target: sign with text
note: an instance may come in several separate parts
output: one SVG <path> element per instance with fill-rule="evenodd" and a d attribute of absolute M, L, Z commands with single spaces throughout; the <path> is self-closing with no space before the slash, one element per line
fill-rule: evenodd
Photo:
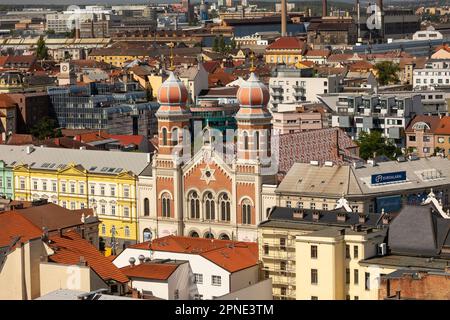
<path fill-rule="evenodd" d="M 371 176 L 371 184 L 374 185 L 388 183 L 393 183 L 397 182 L 406 181 L 406 171 L 401 171 L 397 172 L 385 173 L 379 174 L 375 174 Z"/>

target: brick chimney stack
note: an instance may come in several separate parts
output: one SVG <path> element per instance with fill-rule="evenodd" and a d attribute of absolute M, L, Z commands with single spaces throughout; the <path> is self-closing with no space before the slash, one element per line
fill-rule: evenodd
<path fill-rule="evenodd" d="M 326 17 L 327 15 L 328 9 L 327 0 L 322 0 L 322 17 Z"/>
<path fill-rule="evenodd" d="M 281 0 L 281 36 L 283 37 L 287 36 L 287 5 L 286 1 L 288 0 Z"/>

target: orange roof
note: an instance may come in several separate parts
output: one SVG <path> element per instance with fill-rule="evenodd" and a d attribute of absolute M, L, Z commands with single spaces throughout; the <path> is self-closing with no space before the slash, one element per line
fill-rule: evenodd
<path fill-rule="evenodd" d="M 374 68 L 374 65 L 369 62 L 365 61 L 359 61 L 352 63 L 349 68 L 351 70 L 349 71 L 366 70 L 370 70 Z"/>
<path fill-rule="evenodd" d="M 130 248 L 141 249 L 150 249 L 156 251 L 160 251 L 191 254 L 198 254 L 209 260 L 230 272 L 234 272 L 254 266 L 258 263 L 258 248 L 256 243 L 248 242 L 239 242 L 228 240 L 224 240 L 200 238 L 173 236 L 168 236 L 156 239 L 151 242 L 145 242 L 130 246 Z"/>
<path fill-rule="evenodd" d="M 330 51 L 328 50 L 315 50 L 311 49 L 310 51 L 309 49 L 305 55 L 305 56 L 314 57 L 328 57 L 330 55 Z"/>
<path fill-rule="evenodd" d="M 122 283 L 127 283 L 129 280 L 108 258 L 103 255 L 91 244 L 74 231 L 68 231 L 61 236 L 59 235 L 51 236 L 49 246 L 56 251 L 53 255 L 49 256 L 49 260 L 57 263 L 73 265 L 79 264 L 81 256 L 83 257 L 89 267 L 91 267 L 104 281 L 113 280 Z"/>
<path fill-rule="evenodd" d="M 1 227 L 0 238 L 0 247 L 9 246 L 14 238 L 20 236 L 20 242 L 23 243 L 35 238 L 39 238 L 42 234 L 41 230 L 27 219 L 20 214 L 14 211 L 8 211 L 0 213 L 0 223 Z"/>
<path fill-rule="evenodd" d="M 436 130 L 435 129 L 435 134 L 441 134 L 450 135 L 450 116 L 445 116 L 441 118 L 438 126 Z"/>
<path fill-rule="evenodd" d="M 445 44 L 443 45 L 442 45 L 436 48 L 435 52 L 438 52 L 440 50 L 444 50 L 448 52 L 450 52 L 450 46 L 446 44 Z"/>
<path fill-rule="evenodd" d="M 6 94 L 0 94 L 0 108 L 14 108 L 17 106 L 13 99 L 12 99 Z"/>
<path fill-rule="evenodd" d="M 305 46 L 305 42 L 304 42 L 299 39 L 295 37 L 281 37 L 269 45 L 266 49 L 269 50 L 275 49 L 276 50 L 282 49 L 287 50 L 303 50 Z"/>
<path fill-rule="evenodd" d="M 127 266 L 120 269 L 127 277 L 132 278 L 139 278 L 159 280 L 167 280 L 178 267 L 178 264 L 160 263 L 143 263 L 133 266 Z"/>
<path fill-rule="evenodd" d="M 140 145 L 145 139 L 146 138 L 142 135 L 109 135 L 110 138 L 119 140 L 120 144 L 123 145 L 132 145 L 130 144 Z"/>

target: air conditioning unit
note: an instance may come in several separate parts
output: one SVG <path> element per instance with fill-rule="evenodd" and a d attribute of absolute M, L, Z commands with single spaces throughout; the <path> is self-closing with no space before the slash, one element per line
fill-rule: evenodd
<path fill-rule="evenodd" d="M 387 244 L 385 243 L 383 243 L 378 245 L 378 254 L 382 256 L 386 255 L 387 253 Z"/>

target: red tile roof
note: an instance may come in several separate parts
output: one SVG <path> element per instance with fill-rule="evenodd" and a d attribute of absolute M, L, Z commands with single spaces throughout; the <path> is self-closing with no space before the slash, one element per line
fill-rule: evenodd
<path fill-rule="evenodd" d="M 305 46 L 305 42 L 304 42 L 299 39 L 295 37 L 280 37 L 275 41 L 268 46 L 267 46 L 266 50 L 303 50 Z"/>
<path fill-rule="evenodd" d="M 444 116 L 440 121 L 438 126 L 436 130 L 435 129 L 435 134 L 441 134 L 450 135 L 450 116 Z"/>
<path fill-rule="evenodd" d="M 0 213 L 0 224 L 1 228 L 0 237 L 0 247 L 9 246 L 14 238 L 20 236 L 20 242 L 25 243 L 31 239 L 38 238 L 42 235 L 42 230 L 41 230 L 31 222 L 24 217 L 20 213 L 13 211 L 7 211 Z"/>
<path fill-rule="evenodd" d="M 421 122 L 423 122 L 427 124 L 430 128 L 430 130 L 427 129 L 426 132 L 435 133 L 440 124 L 440 120 L 439 116 L 418 115 L 412 119 L 408 125 L 405 130 L 405 132 L 414 133 L 413 127 L 416 123 Z"/>
<path fill-rule="evenodd" d="M 216 61 L 212 60 L 214 61 L 207 61 L 203 62 L 203 66 L 205 70 L 209 73 L 213 73 L 220 65 L 220 61 Z"/>
<path fill-rule="evenodd" d="M 56 263 L 75 265 L 80 263 L 81 256 L 83 257 L 89 267 L 93 270 L 105 281 L 114 280 L 120 283 L 127 283 L 129 280 L 108 258 L 103 255 L 91 244 L 74 231 L 68 231 L 61 236 L 59 235 L 51 236 L 49 245 L 55 252 L 54 254 L 49 256 L 49 260 Z"/>
<path fill-rule="evenodd" d="M 280 135 L 279 146 L 279 173 L 286 174 L 295 162 L 308 163 L 311 161 L 318 161 L 322 164 L 326 161 L 332 161 L 336 164 L 341 164 L 345 162 L 341 157 L 341 152 L 346 157 L 352 159 L 356 158 L 352 154 L 353 149 L 358 148 L 357 144 L 343 131 L 338 128 L 328 128 L 324 129 L 314 130 L 309 131 L 284 134 Z"/>
<path fill-rule="evenodd" d="M 120 269 L 127 277 L 132 278 L 140 278 L 158 280 L 167 280 L 179 266 L 179 264 L 161 263 L 143 263 L 133 266 L 127 266 Z"/>
<path fill-rule="evenodd" d="M 159 251 L 190 254 L 198 254 L 230 272 L 234 272 L 254 266 L 258 263 L 258 250 L 257 243 L 247 242 L 239 242 L 228 240 L 224 240 L 199 238 L 172 236 L 166 236 L 149 242 L 145 242 L 130 246 L 130 248 L 139 249 L 150 249 L 154 251 Z"/>
<path fill-rule="evenodd" d="M 328 50 L 308 50 L 305 56 L 310 57 L 328 57 L 330 55 L 330 51 Z"/>
<path fill-rule="evenodd" d="M 352 63 L 349 67 L 350 71 L 371 70 L 374 68 L 374 65 L 369 62 L 365 61 L 359 61 Z"/>
<path fill-rule="evenodd" d="M 141 135 L 109 135 L 110 138 L 119 140 L 120 144 L 123 145 L 132 145 L 130 144 L 138 145 L 138 146 L 145 140 L 145 136 Z"/>

